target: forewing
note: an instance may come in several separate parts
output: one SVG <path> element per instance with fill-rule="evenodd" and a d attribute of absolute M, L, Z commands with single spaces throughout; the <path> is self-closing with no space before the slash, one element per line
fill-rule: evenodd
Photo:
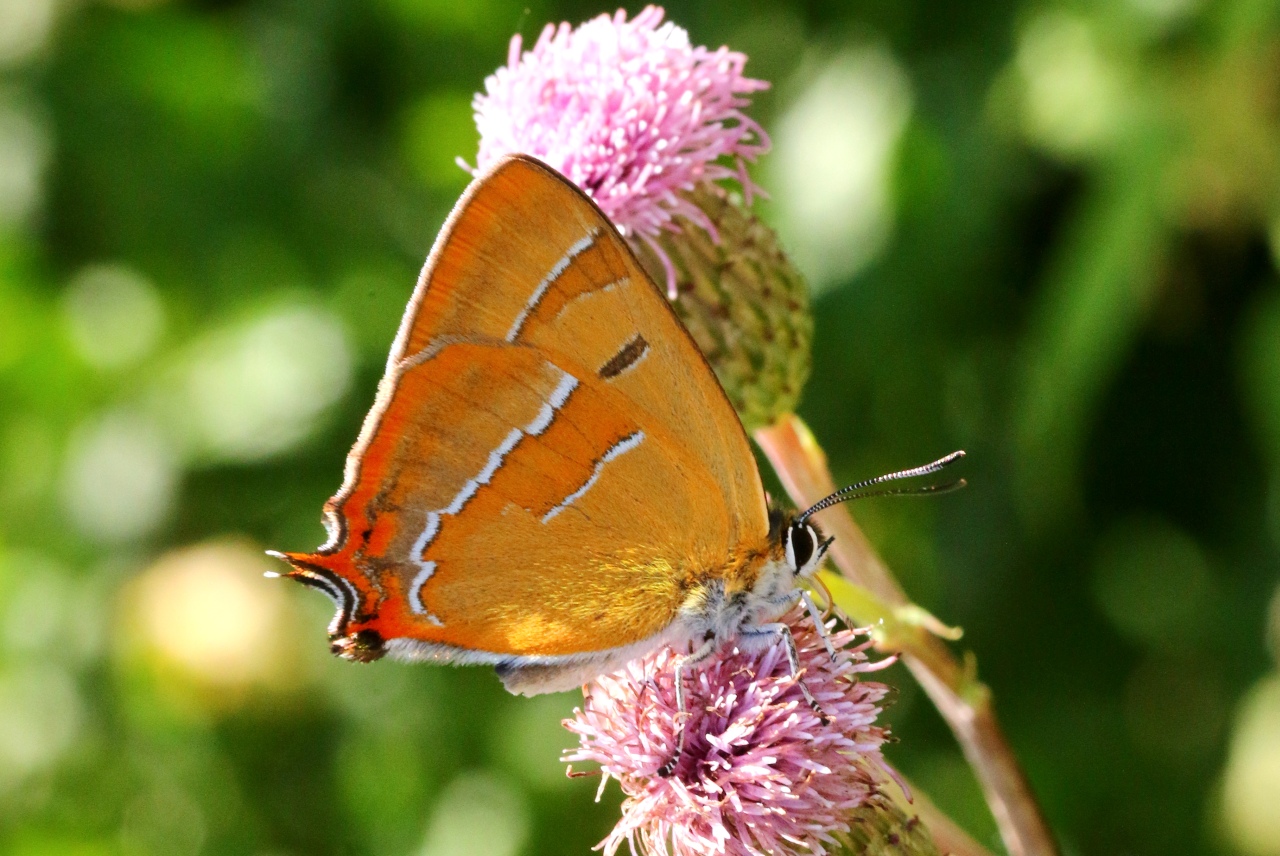
<path fill-rule="evenodd" d="M 337 596 L 343 606 L 332 630 L 338 637 L 413 640 L 442 650 L 554 658 L 625 647 L 656 636 L 669 626 L 693 583 L 767 537 L 763 489 L 741 425 L 698 349 L 606 218 L 574 187 L 537 161 L 515 156 L 472 185 L 445 226 L 406 312 L 374 407 L 349 458 L 344 486 L 325 508 L 331 540 L 313 555 L 291 557 L 301 574 Z"/>

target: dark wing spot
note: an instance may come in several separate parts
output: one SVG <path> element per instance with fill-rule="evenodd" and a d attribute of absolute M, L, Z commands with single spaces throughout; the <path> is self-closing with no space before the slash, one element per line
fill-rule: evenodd
<path fill-rule="evenodd" d="M 618 376 L 636 363 L 649 350 L 649 343 L 638 333 L 634 338 L 629 341 L 611 358 L 599 369 L 598 375 L 601 379 L 608 380 Z"/>

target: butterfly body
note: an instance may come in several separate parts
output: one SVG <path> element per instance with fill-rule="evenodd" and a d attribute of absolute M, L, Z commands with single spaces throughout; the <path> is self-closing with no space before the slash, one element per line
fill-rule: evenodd
<path fill-rule="evenodd" d="M 343 487 L 324 507 L 328 541 L 312 553 L 276 554 L 294 566 L 288 575 L 327 593 L 338 607 L 329 632 L 334 653 L 362 662 L 383 656 L 495 665 L 511 691 L 531 693 L 569 688 L 663 644 L 711 647 L 752 638 L 798 598 L 797 577 L 813 572 L 821 553 L 817 533 L 805 522 L 769 510 L 746 434 L 705 359 L 613 226 L 587 197 L 560 175 L 530 157 L 512 156 L 473 183 L 442 230 L 409 304 L 374 403 L 346 465 Z"/>

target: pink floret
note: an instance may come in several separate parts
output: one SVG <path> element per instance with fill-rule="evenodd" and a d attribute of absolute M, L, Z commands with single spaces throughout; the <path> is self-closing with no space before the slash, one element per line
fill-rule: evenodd
<path fill-rule="evenodd" d="M 485 92 L 476 96 L 473 105 L 481 137 L 475 173 L 507 153 L 532 154 L 560 171 L 586 191 L 625 234 L 651 242 L 678 215 L 715 231 L 701 211 L 679 195 L 706 181 L 737 180 L 747 196 L 759 191 L 748 177 L 744 165 L 768 149 L 769 141 L 762 128 L 743 113 L 750 93 L 767 88 L 768 83 L 743 76 L 746 56 L 723 47 L 715 50 L 690 45 L 687 32 L 664 19 L 664 10 L 650 5 L 628 22 L 623 10 L 592 19 L 578 27 L 547 25 L 532 50 L 522 52 L 520 35 L 512 38 L 507 64 L 485 80 Z"/>
<path fill-rule="evenodd" d="M 733 649 L 690 670 L 686 685 L 689 713 L 685 748 L 672 775 L 663 778 L 656 773 L 675 753 L 679 733 L 673 678 L 674 652 L 666 648 L 588 686 L 583 707 L 564 725 L 579 736 L 580 746 L 566 754 L 566 762 L 595 762 L 605 776 L 618 779 L 626 796 L 621 820 L 600 847 L 610 856 L 626 841 L 637 852 L 678 856 L 715 853 L 733 855 L 807 852 L 820 856 L 839 846 L 836 836 L 850 829 L 850 811 L 880 798 L 894 775 L 880 752 L 888 731 L 875 723 L 888 689 L 883 684 L 858 680 L 860 673 L 882 668 L 888 661 L 869 662 L 855 631 L 832 634 L 838 657 L 833 663 L 809 620 L 796 611 L 787 616 L 799 648 L 805 684 L 822 707 L 822 718 L 807 705 L 789 670 L 781 644 L 751 655 Z"/>

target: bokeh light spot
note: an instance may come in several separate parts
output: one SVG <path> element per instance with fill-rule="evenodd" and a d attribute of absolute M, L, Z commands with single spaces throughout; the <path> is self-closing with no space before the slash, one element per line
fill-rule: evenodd
<path fill-rule="evenodd" d="M 82 718 L 81 699 L 71 677 L 65 670 L 44 663 L 0 671 L 0 793 L 4 793 L 21 783 L 24 778 L 54 762 L 71 745 L 79 731 Z"/>
<path fill-rule="evenodd" d="M 1060 155 L 1073 156 L 1093 150 L 1109 138 L 1120 111 L 1118 80 L 1101 53 L 1088 22 L 1065 12 L 1052 12 L 1035 16 L 1022 33 L 1017 46 L 1016 65 L 1023 81 L 1025 94 L 1023 128 L 1028 137 Z"/>
<path fill-rule="evenodd" d="M 205 544 L 172 551 L 161 558 L 138 579 L 130 596 L 141 641 L 149 651 L 177 669 L 186 678 L 201 684 L 238 689 L 253 683 L 290 684 L 299 676 L 285 671 L 287 602 L 280 582 L 264 579 L 262 572 L 275 569 L 273 563 L 253 547 L 235 542 Z"/>
<path fill-rule="evenodd" d="M 64 502 L 72 519 L 85 534 L 101 540 L 125 540 L 141 537 L 151 532 L 165 520 L 172 506 L 179 473 L 171 443 L 157 424 L 147 416 L 127 411 L 115 411 L 83 426 L 73 435 L 67 455 L 63 483 Z"/>
<path fill-rule="evenodd" d="M 55 21 L 58 3 L 54 0 L 0 0 L 0 66 L 14 65 L 27 61 L 40 53 L 47 43 Z"/>
<path fill-rule="evenodd" d="M 785 243 L 800 268 L 810 275 L 815 292 L 854 275 L 878 253 L 888 239 L 893 217 L 890 176 L 893 157 L 911 111 L 911 92 L 907 77 L 892 55 L 882 47 L 866 47 L 838 55 L 826 64 L 779 120 L 771 166 L 776 175 L 769 185 L 775 189 Z"/>
<path fill-rule="evenodd" d="M 0 600 L 0 623 L 6 652 L 22 654 L 48 652 L 57 648 L 62 642 L 60 638 L 67 629 L 67 621 L 74 598 L 74 586 L 67 570 L 51 559 L 33 551 L 0 553 L 0 579 L 5 581 L 4 598 Z"/>
<path fill-rule="evenodd" d="M 104 264 L 87 267 L 73 277 L 63 297 L 63 315 L 72 343 L 85 361 L 98 368 L 109 369 L 127 366 L 146 356 L 154 347 L 162 334 L 164 325 L 164 308 L 156 288 L 139 273 L 125 266 Z"/>
<path fill-rule="evenodd" d="M 1130 6 L 1158 25 L 1168 26 L 1187 18 L 1196 12 L 1202 5 L 1202 0 L 1128 0 Z"/>
<path fill-rule="evenodd" d="M 351 379 L 351 357 L 344 328 L 339 320 L 322 310 L 305 307 L 289 307 L 214 334 L 195 346 L 182 372 L 181 388 L 167 401 L 169 417 L 178 424 L 191 452 L 199 457 L 240 462 L 258 460 L 287 450 L 310 434 L 316 419 L 347 392 Z"/>
<path fill-rule="evenodd" d="M 419 856 L 469 856 L 482 852 L 488 856 L 514 856 L 520 851 L 529 833 L 528 807 L 522 794 L 510 784 L 488 772 L 470 772 L 462 775 L 449 784 L 432 812 L 425 843 Z"/>
<path fill-rule="evenodd" d="M 48 129 L 32 113 L 11 102 L 0 101 L 0 230 L 20 224 L 33 214 L 40 204 L 42 196 L 42 178 L 51 147 Z"/>
<path fill-rule="evenodd" d="M 1160 646 L 1197 638 L 1199 628 L 1209 624 L 1217 592 L 1207 559 L 1194 539 L 1166 522 L 1156 518 L 1137 518 L 1119 524 L 1102 539 L 1095 562 L 1094 595 L 1100 607 L 1116 628 L 1135 641 Z"/>
<path fill-rule="evenodd" d="M 1225 771 L 1222 793 L 1222 814 L 1229 839 L 1241 852 L 1250 856 L 1280 856 L 1280 764 L 1280 677 L 1273 675 L 1259 682 L 1246 696 L 1239 707 Z"/>

